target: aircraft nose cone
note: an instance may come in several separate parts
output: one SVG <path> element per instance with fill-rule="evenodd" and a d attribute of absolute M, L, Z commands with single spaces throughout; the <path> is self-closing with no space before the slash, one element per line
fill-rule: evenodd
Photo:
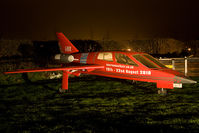
<path fill-rule="evenodd" d="M 176 79 L 177 83 L 179 81 L 181 83 L 196 83 L 198 82 L 187 78 L 176 76 L 173 78 Z"/>

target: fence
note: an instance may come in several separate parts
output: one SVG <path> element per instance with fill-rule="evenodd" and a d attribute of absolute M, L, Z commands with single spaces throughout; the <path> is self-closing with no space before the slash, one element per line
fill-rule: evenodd
<path fill-rule="evenodd" d="M 166 65 L 167 66 L 173 69 L 174 70 L 176 70 L 182 72 L 187 76 L 199 76 L 199 58 L 190 58 L 184 57 L 186 58 L 159 58 L 159 61 Z"/>

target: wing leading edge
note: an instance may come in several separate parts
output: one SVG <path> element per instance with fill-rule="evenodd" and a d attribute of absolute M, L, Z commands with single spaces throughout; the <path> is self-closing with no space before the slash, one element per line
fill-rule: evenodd
<path fill-rule="evenodd" d="M 65 67 L 55 68 L 39 69 L 22 69 L 14 71 L 8 72 L 3 72 L 6 74 L 21 73 L 37 72 L 55 71 L 63 71 L 62 86 L 62 90 L 68 90 L 68 74 L 73 74 L 69 71 L 72 70 L 83 70 L 92 71 L 96 69 L 100 69 L 104 68 L 104 66 L 98 65 L 86 65 L 82 66 L 75 66 Z"/>
<path fill-rule="evenodd" d="M 85 70 L 83 69 L 90 70 L 90 69 L 93 70 L 103 68 L 104 68 L 104 66 L 98 65 L 86 65 L 82 66 L 73 66 L 67 67 L 53 68 L 36 69 L 19 69 L 15 71 L 5 72 L 4 72 L 5 74 L 20 73 L 25 73 L 34 72 L 38 72 L 53 71 L 62 71 L 77 70 Z"/>

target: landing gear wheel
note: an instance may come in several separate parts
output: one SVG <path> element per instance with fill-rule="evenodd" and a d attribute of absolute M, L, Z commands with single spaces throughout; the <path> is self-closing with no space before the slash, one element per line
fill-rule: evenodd
<path fill-rule="evenodd" d="M 137 83 L 135 80 L 131 80 L 131 84 L 134 85 L 138 84 Z"/>
<path fill-rule="evenodd" d="M 163 95 L 167 95 L 167 90 L 163 88 L 162 87 L 159 91 L 158 89 L 158 94 Z"/>
<path fill-rule="evenodd" d="M 59 88 L 59 92 L 61 93 L 65 93 L 67 91 L 61 88 Z"/>
<path fill-rule="evenodd" d="M 137 81 L 133 80 L 126 80 L 127 83 L 131 85 L 136 85 L 137 83 Z"/>

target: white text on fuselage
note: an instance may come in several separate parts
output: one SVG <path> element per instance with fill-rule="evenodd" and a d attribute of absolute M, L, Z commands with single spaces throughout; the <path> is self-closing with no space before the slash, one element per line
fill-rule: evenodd
<path fill-rule="evenodd" d="M 110 72 L 114 72 L 124 74 L 139 75 L 151 75 L 151 71 L 143 70 L 133 70 L 134 67 L 132 66 L 128 66 L 128 67 L 123 65 L 119 65 L 109 64 L 107 65 L 106 63 L 106 71 Z"/>
<path fill-rule="evenodd" d="M 110 64 L 106 64 L 106 66 L 111 67 L 122 68 L 133 69 L 135 67 L 133 66 L 128 66 L 122 65 Z"/>

